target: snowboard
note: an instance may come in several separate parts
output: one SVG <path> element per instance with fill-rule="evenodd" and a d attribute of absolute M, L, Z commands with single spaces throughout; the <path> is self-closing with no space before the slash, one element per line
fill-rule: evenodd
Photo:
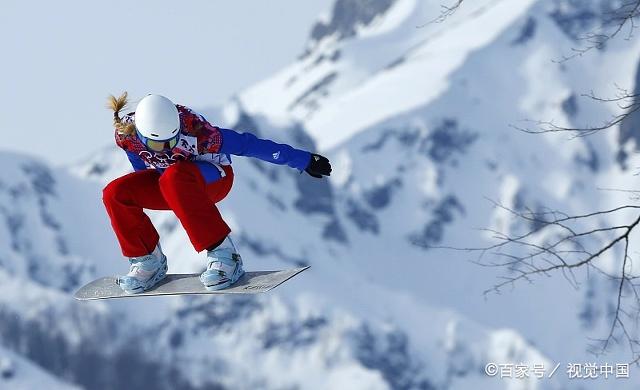
<path fill-rule="evenodd" d="M 126 294 L 116 283 L 116 277 L 110 276 L 97 279 L 80 288 L 73 296 L 78 300 L 90 300 L 147 296 L 176 295 L 203 294 L 255 294 L 269 291 L 310 267 L 306 267 L 272 271 L 259 271 L 247 272 L 234 284 L 228 288 L 216 291 L 207 291 L 199 278 L 200 274 L 169 274 L 153 288 L 144 292 L 136 294 Z"/>

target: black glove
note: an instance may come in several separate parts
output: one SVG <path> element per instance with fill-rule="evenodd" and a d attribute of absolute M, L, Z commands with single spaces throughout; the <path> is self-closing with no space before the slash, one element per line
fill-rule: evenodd
<path fill-rule="evenodd" d="M 329 176 L 332 170 L 331 165 L 329 161 L 326 157 L 316 154 L 312 154 L 310 161 L 308 165 L 305 170 L 308 174 L 316 178 L 321 178 L 324 176 Z"/>

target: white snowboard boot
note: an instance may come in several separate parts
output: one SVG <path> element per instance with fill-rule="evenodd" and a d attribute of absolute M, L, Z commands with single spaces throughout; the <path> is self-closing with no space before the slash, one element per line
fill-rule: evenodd
<path fill-rule="evenodd" d="M 159 243 L 152 253 L 145 256 L 129 259 L 130 265 L 129 273 L 125 276 L 118 277 L 117 283 L 126 293 L 133 294 L 139 293 L 147 290 L 153 287 L 165 277 L 168 269 L 166 256 L 162 252 L 160 245 Z"/>
<path fill-rule="evenodd" d="M 231 239 L 228 235 L 223 242 L 216 248 L 207 252 L 207 270 L 201 274 L 200 279 L 207 290 L 212 291 L 223 289 L 228 287 L 236 282 L 244 273 L 242 260 Z"/>

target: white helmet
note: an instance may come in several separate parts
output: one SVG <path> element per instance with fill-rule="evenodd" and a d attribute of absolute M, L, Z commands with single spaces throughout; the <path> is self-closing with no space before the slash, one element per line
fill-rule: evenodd
<path fill-rule="evenodd" d="M 151 140 L 162 141 L 176 137 L 180 131 L 180 122 L 179 113 L 174 103 L 164 96 L 149 94 L 140 101 L 137 106 L 135 112 L 135 125 L 137 130 L 142 136 Z"/>

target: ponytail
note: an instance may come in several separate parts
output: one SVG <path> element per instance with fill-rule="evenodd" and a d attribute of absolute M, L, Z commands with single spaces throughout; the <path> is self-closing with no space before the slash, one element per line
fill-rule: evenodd
<path fill-rule="evenodd" d="M 133 135 L 135 132 L 135 126 L 133 122 L 125 123 L 119 115 L 120 111 L 126 107 L 127 103 L 127 99 L 128 95 L 126 91 L 116 98 L 113 94 L 108 97 L 107 107 L 113 111 L 113 122 L 116 129 L 121 133 L 125 135 Z"/>

